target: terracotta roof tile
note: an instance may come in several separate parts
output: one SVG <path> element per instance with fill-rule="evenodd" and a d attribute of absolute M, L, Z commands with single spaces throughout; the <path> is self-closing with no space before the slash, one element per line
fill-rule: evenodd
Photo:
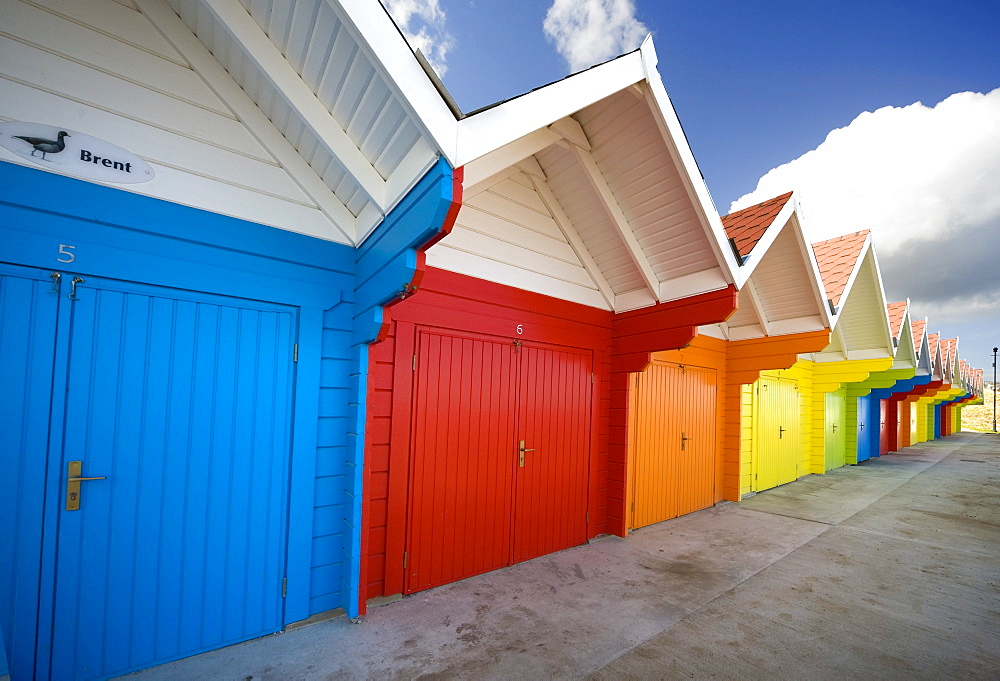
<path fill-rule="evenodd" d="M 958 338 L 941 340 L 943 347 L 942 351 L 946 365 L 954 365 L 954 357 L 957 351 Z"/>
<path fill-rule="evenodd" d="M 864 230 L 812 244 L 828 298 L 832 301 L 834 305 L 839 305 L 841 297 L 850 278 L 870 230 Z"/>
<path fill-rule="evenodd" d="M 901 328 L 907 306 L 907 302 L 904 301 L 887 304 L 887 310 L 890 323 L 890 329 L 894 339 L 898 342 L 900 338 Z"/>
<path fill-rule="evenodd" d="M 911 322 L 911 329 L 912 329 L 915 351 L 919 356 L 921 341 L 926 323 L 926 320 L 917 320 Z"/>
<path fill-rule="evenodd" d="M 792 191 L 782 195 L 732 213 L 721 218 L 727 236 L 735 242 L 737 250 L 740 256 L 745 258 L 753 249 L 791 197 Z"/>
<path fill-rule="evenodd" d="M 938 345 L 939 338 L 939 334 L 935 333 L 931 334 L 929 332 L 928 338 L 930 353 L 932 364 L 936 357 Z"/>

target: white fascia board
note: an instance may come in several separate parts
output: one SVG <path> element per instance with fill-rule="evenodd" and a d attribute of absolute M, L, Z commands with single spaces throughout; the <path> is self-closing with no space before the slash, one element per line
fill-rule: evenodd
<path fill-rule="evenodd" d="M 853 292 L 854 285 L 865 271 L 874 278 L 878 294 L 875 300 L 866 301 L 872 306 L 871 313 L 879 318 L 882 338 L 878 349 L 884 349 L 891 357 L 893 353 L 892 335 L 890 331 L 888 314 L 882 281 L 874 252 L 870 232 L 867 237 L 842 295 L 840 308 L 834 329 L 839 330 L 840 320 L 844 313 L 850 312 L 852 316 L 865 313 L 854 311 L 853 306 L 850 311 L 847 304 Z M 855 349 L 845 347 L 845 351 L 850 355 Z"/>
<path fill-rule="evenodd" d="M 852 351 L 848 351 L 846 354 L 848 360 L 858 360 L 883 359 L 892 358 L 891 352 L 885 349 L 871 349 Z"/>
<path fill-rule="evenodd" d="M 561 136 L 545 127 L 531 131 L 525 135 L 509 142 L 472 161 L 465 163 L 463 185 L 468 188 L 475 188 L 479 185 L 515 166 L 522 161 L 538 153 L 561 140 Z"/>
<path fill-rule="evenodd" d="M 871 232 L 868 236 L 870 244 L 870 256 L 880 300 L 881 312 L 884 319 L 884 333 L 888 347 L 894 355 L 891 327 L 888 315 L 887 303 L 887 299 L 885 294 L 884 285 L 874 244 L 871 240 Z"/>
<path fill-rule="evenodd" d="M 754 271 L 766 256 L 771 246 L 781 233 L 787 228 L 789 222 L 794 214 L 794 207 L 791 200 L 789 200 L 765 231 L 761 238 L 738 270 L 739 276 L 738 287 L 742 288 L 743 284 L 749 281 Z"/>
<path fill-rule="evenodd" d="M 239 47 L 260 76 L 273 87 L 278 97 L 285 101 L 302 122 L 331 153 L 336 163 L 352 176 L 360 189 L 384 213 L 388 202 L 386 195 L 386 182 L 347 134 L 338 122 L 302 80 L 279 50 L 242 5 L 234 0 L 199 0 L 200 9 L 211 16 L 217 30 L 225 32 L 233 43 Z"/>
<path fill-rule="evenodd" d="M 684 275 L 660 282 L 658 298 L 659 302 L 669 302 L 719 290 L 726 288 L 732 282 L 726 278 L 726 274 L 720 267 Z"/>
<path fill-rule="evenodd" d="M 664 139 L 675 160 L 683 171 L 681 175 L 687 185 L 688 193 L 698 210 L 699 218 L 719 261 L 722 270 L 729 283 L 738 284 L 739 280 L 737 259 L 729 244 L 720 217 L 693 155 L 682 127 L 657 70 L 658 59 L 651 35 L 647 35 L 638 52 L 641 56 L 646 84 L 646 99 L 654 104 L 651 108 L 654 117 L 663 128 Z"/>
<path fill-rule="evenodd" d="M 833 328 L 839 315 L 831 312 L 821 273 L 812 244 L 807 240 L 803 223 L 803 216 L 796 196 L 793 194 L 791 199 L 795 205 L 795 217 L 796 229 L 795 234 L 801 250 L 812 273 L 811 282 L 811 288 L 822 311 L 821 314 L 826 324 L 826 328 Z"/>
<path fill-rule="evenodd" d="M 644 76 L 641 56 L 637 53 L 631 53 L 548 85 L 462 119 L 457 124 L 457 149 L 453 163 L 456 167 L 462 166 L 535 131 L 544 128 L 642 80 Z"/>
<path fill-rule="evenodd" d="M 353 27 L 358 37 L 368 47 L 369 57 L 393 86 L 398 96 L 407 103 L 413 114 L 413 122 L 433 140 L 445 158 L 453 167 L 457 167 L 457 121 L 441 95 L 421 66 L 405 39 L 386 11 L 371 0 L 325 0 L 329 6 L 335 10 L 342 9 L 342 13 Z"/>

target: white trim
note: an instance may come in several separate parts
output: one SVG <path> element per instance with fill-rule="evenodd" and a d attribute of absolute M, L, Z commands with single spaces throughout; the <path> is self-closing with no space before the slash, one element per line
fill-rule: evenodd
<path fill-rule="evenodd" d="M 370 58 L 374 60 L 399 98 L 406 102 L 414 114 L 414 121 L 420 129 L 425 130 L 452 166 L 457 168 L 457 129 L 455 117 L 417 60 L 414 54 L 385 10 L 370 0 L 324 0 L 328 5 L 349 22 L 359 38 L 368 49 Z"/>
<path fill-rule="evenodd" d="M 544 180 L 529 173 L 528 177 L 539 197 L 545 205 L 553 219 L 580 260 L 584 268 L 591 277 L 610 309 L 615 310 L 615 295 L 609 284 L 570 220 L 563 210 L 556 197 Z"/>
<path fill-rule="evenodd" d="M 224 31 L 255 67 L 259 75 L 273 87 L 278 96 L 285 100 L 300 121 L 330 150 L 334 161 L 350 175 L 369 199 L 384 213 L 388 205 L 386 182 L 347 134 L 339 123 L 302 80 L 286 59 L 249 14 L 236 0 L 199 0 L 201 6 L 214 17 L 220 29 Z"/>
<path fill-rule="evenodd" d="M 457 128 L 457 155 L 452 159 L 455 166 L 465 165 L 511 142 L 552 124 L 616 93 L 644 79 L 645 75 L 640 53 L 630 53 L 475 114 L 459 121 Z"/>
<path fill-rule="evenodd" d="M 699 215 L 699 220 L 714 249 L 728 283 L 737 283 L 739 265 L 731 248 L 716 207 L 698 167 L 679 120 L 657 70 L 658 59 L 651 35 L 646 37 L 640 48 L 646 84 L 644 90 L 651 109 L 670 152 L 675 161 L 684 172 L 680 173 Z"/>
<path fill-rule="evenodd" d="M 172 47 L 186 59 L 191 67 L 219 99 L 229 107 L 233 114 L 286 171 L 307 196 L 312 199 L 349 244 L 356 244 L 356 218 L 338 198 L 226 71 L 204 45 L 166 4 L 158 0 L 135 0 L 141 12 Z"/>
<path fill-rule="evenodd" d="M 766 313 L 761 301 L 754 282 L 748 281 L 744 284 L 744 288 L 740 290 L 741 298 L 744 298 L 743 294 L 746 294 L 745 299 L 749 302 L 751 310 L 757 318 L 759 324 L 765 336 L 770 336 L 771 333 Z"/>
<path fill-rule="evenodd" d="M 742 265 L 739 270 L 740 278 L 740 286 L 749 281 L 754 271 L 764 258 L 767 252 L 783 230 L 786 229 L 795 212 L 795 208 L 793 204 L 793 197 L 789 197 L 782 209 L 768 226 L 761 238 L 754 247 Z"/>
<path fill-rule="evenodd" d="M 550 146 L 559 142 L 563 137 L 545 128 L 531 131 L 527 134 L 491 151 L 487 154 L 465 164 L 463 185 L 467 188 L 474 187 Z"/>
<path fill-rule="evenodd" d="M 590 153 L 575 144 L 567 144 L 584 173 L 603 209 L 617 231 L 627 252 L 638 270 L 647 288 L 655 300 L 659 300 L 659 281 L 640 245 L 629 222 L 620 207 L 610 187 Z"/>

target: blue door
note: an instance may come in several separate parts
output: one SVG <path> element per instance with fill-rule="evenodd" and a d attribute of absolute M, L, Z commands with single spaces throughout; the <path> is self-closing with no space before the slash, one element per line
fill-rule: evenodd
<path fill-rule="evenodd" d="M 870 396 L 857 397 L 857 442 L 856 449 L 858 463 L 869 459 L 871 455 L 870 439 L 874 430 L 869 422 L 870 410 Z"/>
<path fill-rule="evenodd" d="M 49 445 L 21 454 L 46 470 L 41 489 L 23 481 L 13 491 L 18 498 L 44 497 L 42 541 L 37 579 L 38 633 L 33 653 L 25 653 L 30 635 L 13 619 L 13 678 L 91 679 L 107 677 L 280 630 L 281 626 L 296 308 L 64 273 L 40 306 L 55 309 L 49 417 L 23 423 L 21 440 L 37 442 L 44 430 Z M 42 390 L 31 377 L 24 377 L 25 395 Z M 68 482 L 73 465 L 83 479 L 76 490 Z M 31 539 L 37 526 L 15 529 Z M 15 564 L 32 562 L 19 548 Z M 17 407 L 23 398 L 3 396 Z M 34 670 L 25 658 L 34 655 Z"/>

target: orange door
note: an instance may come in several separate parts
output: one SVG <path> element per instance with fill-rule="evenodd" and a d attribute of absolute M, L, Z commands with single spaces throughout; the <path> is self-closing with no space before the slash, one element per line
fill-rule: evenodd
<path fill-rule="evenodd" d="M 631 528 L 637 528 L 705 508 L 715 503 L 716 399 L 717 382 L 715 370 L 655 361 L 650 367 L 635 376 L 630 446 L 631 468 Z"/>
<path fill-rule="evenodd" d="M 406 545 L 404 592 L 410 593 L 454 581 L 586 542 L 591 428 L 591 352 L 522 344 L 485 336 L 422 329 L 418 332 L 413 407 L 409 515 Z M 523 466 L 520 443 L 524 443 Z"/>

